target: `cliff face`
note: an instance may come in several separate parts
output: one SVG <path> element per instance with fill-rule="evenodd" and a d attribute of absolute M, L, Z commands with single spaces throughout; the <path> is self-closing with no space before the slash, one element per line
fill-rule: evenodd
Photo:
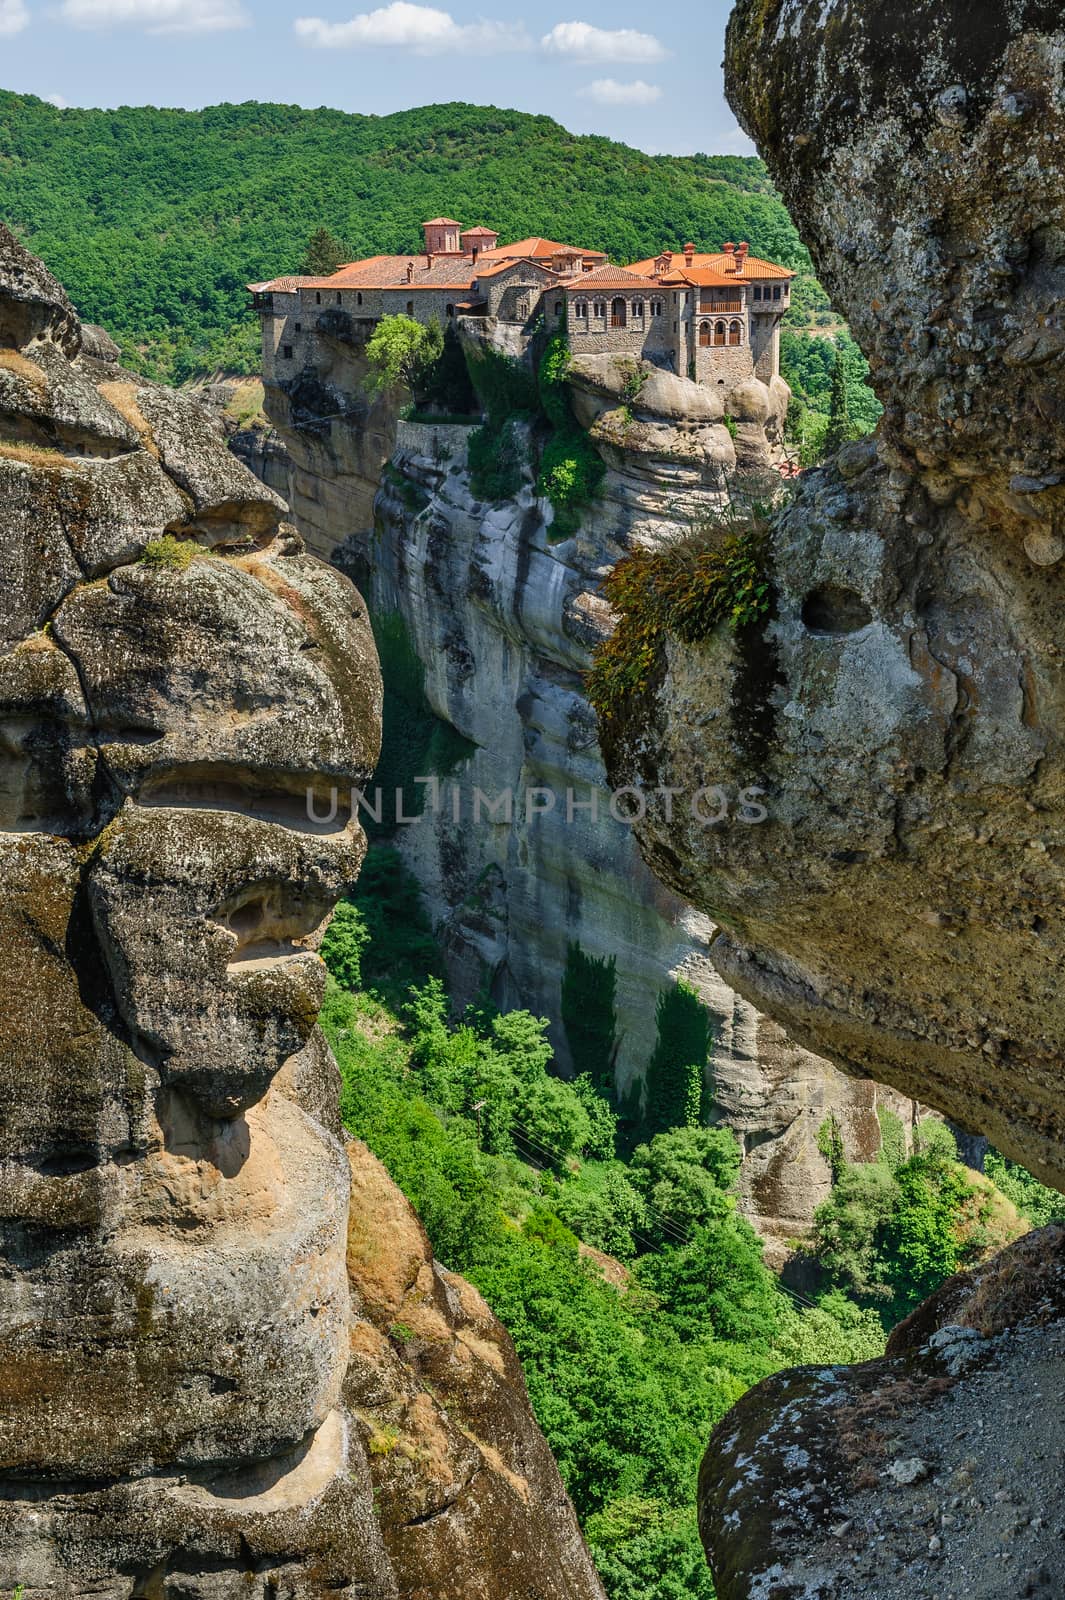
<path fill-rule="evenodd" d="M 629 825 L 614 815 L 582 676 L 610 618 L 598 591 L 603 574 L 631 545 L 671 539 L 727 502 L 737 472 L 752 487 L 773 463 L 787 405 L 786 385 L 748 382 L 718 393 L 644 364 L 635 396 L 632 359 L 587 357 L 574 360 L 570 375 L 571 406 L 608 465 L 601 494 L 570 539 L 555 538 L 547 505 L 535 497 L 531 467 L 517 496 L 494 506 L 477 500 L 465 460 L 469 428 L 399 422 L 371 525 L 351 534 L 366 447 L 358 397 L 334 391 L 328 409 L 347 412 L 320 433 L 298 424 L 287 393 L 268 385 L 267 408 L 280 427 L 264 441 L 234 440 L 244 459 L 290 497 L 297 521 L 320 550 L 330 537 L 340 547 L 334 559 L 358 577 L 377 616 L 399 615 L 425 676 L 424 693 L 434 713 L 470 744 L 439 778 L 439 796 L 395 839 L 421 883 L 446 952 L 453 991 L 461 1004 L 489 984 L 496 1001 L 552 1017 L 552 1044 L 564 1066 L 570 1050 L 559 1020 L 561 987 L 571 940 L 593 957 L 617 957 L 618 1079 L 623 1088 L 644 1072 L 654 1046 L 656 997 L 675 974 L 694 985 L 714 1016 L 714 1104 L 744 1144 L 740 1202 L 774 1247 L 804 1232 L 831 1182 L 816 1136 L 825 1116 L 835 1115 L 852 1159 L 868 1159 L 880 1145 L 876 1106 L 887 1103 L 909 1119 L 910 1105 L 871 1082 L 858 1083 L 796 1045 L 722 981 L 707 956 L 713 925 L 661 886 L 643 864 Z M 498 804 L 504 795 L 513 797 L 510 823 Z M 493 336 L 471 324 L 463 337 Z M 340 383 L 362 381 L 352 366 Z"/>
<path fill-rule="evenodd" d="M 377 759 L 381 685 L 364 605 L 347 580 L 306 555 L 278 500 L 227 453 L 219 431 L 193 402 L 122 374 L 99 338 L 82 350 L 79 322 L 59 285 L 0 228 L 0 699 L 2 703 L 0 1150 L 0 1588 L 29 1600 L 361 1596 L 390 1600 L 446 1592 L 474 1600 L 525 1593 L 528 1570 L 551 1600 L 602 1597 L 550 1454 L 532 1418 L 510 1342 L 475 1293 L 438 1266 L 402 1197 L 365 1151 L 341 1141 L 336 1067 L 315 1025 L 324 974 L 314 949 L 334 903 L 356 881 L 365 840 L 349 814 L 318 828 L 307 820 L 306 791 L 363 782 Z M 390 1337 L 398 1308 L 415 1339 Z"/>
<path fill-rule="evenodd" d="M 1058 626 L 1065 522 L 1060 301 L 1063 279 L 1060 42 L 1039 6 L 1004 7 L 979 40 L 951 41 L 925 6 L 908 6 L 898 30 L 931 42 L 900 80 L 895 32 L 879 33 L 860 4 L 837 5 L 826 28 L 812 8 L 740 7 L 730 29 L 733 91 L 806 232 L 819 269 L 866 347 L 886 413 L 878 440 L 848 446 L 825 470 L 809 474 L 772 533 L 769 566 L 777 607 L 753 653 L 723 633 L 696 650 L 666 643 L 658 685 L 623 718 L 611 748 L 613 777 L 684 785 L 709 768 L 728 784 L 761 779 L 771 816 L 762 828 L 698 832 L 651 815 L 642 833 L 646 856 L 666 882 L 723 922 L 714 960 L 728 980 L 810 1047 L 934 1104 L 1058 1184 L 1065 1182 L 1065 1109 L 1059 1075 L 1065 1020 L 1061 1002 L 1062 660 Z"/>
<path fill-rule="evenodd" d="M 651 689 L 618 719 L 607 762 L 614 780 L 687 786 L 708 769 L 727 783 L 761 780 L 770 816 L 763 828 L 700 832 L 652 813 L 640 831 L 645 856 L 666 882 L 723 923 L 713 956 L 724 977 L 809 1047 L 935 1105 L 1061 1187 L 1065 1184 L 1062 988 L 1063 682 L 1060 627 L 1065 520 L 1063 61 L 1060 7 L 1017 0 L 958 22 L 923 0 L 891 10 L 859 1 L 772 4 L 743 0 L 730 23 L 727 58 L 731 97 L 757 140 L 810 246 L 819 272 L 868 352 L 885 414 L 877 439 L 846 447 L 825 470 L 809 474 L 769 535 L 775 608 L 756 641 L 718 633 L 698 647 L 665 640 Z M 844 1501 L 833 1498 L 842 1431 L 874 1413 L 846 1407 L 868 1382 L 883 1402 L 890 1371 L 860 1377 L 788 1378 L 754 1392 L 712 1445 L 704 1470 L 705 1533 L 724 1600 L 757 1593 L 867 1595 L 869 1579 L 858 1556 L 824 1536 Z M 957 1534 L 936 1530 L 907 1589 L 884 1577 L 885 1596 L 937 1588 L 935 1557 L 944 1550 L 974 1597 L 1003 1592 L 970 1518 Z M 1037 1463 L 1041 1446 L 1011 1412 L 997 1435 L 1001 1459 Z M 1059 1360 L 1061 1322 L 1049 1253 L 1040 1359 Z M 998 1348 L 1007 1386 L 1028 1381 L 1021 1336 Z M 827 1488 L 814 1505 L 782 1468 L 790 1440 L 805 1483 Z M 1007 1273 L 1000 1326 L 1029 1318 L 1023 1294 L 1012 1311 Z M 947 1427 L 978 1386 L 959 1373 Z M 773 1514 L 752 1536 L 750 1485 Z M 894 1435 L 897 1413 L 886 1404 L 884 1432 Z M 1050 1497 L 1060 1495 L 1060 1466 L 1048 1478 Z"/>

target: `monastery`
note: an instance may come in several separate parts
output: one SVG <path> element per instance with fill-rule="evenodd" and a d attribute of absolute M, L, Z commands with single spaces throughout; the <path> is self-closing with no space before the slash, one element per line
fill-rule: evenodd
<path fill-rule="evenodd" d="M 751 255 L 747 243 L 725 243 L 718 252 L 697 252 L 694 244 L 625 266 L 610 265 L 604 253 L 537 237 L 500 245 L 497 234 L 484 226 L 466 228 L 452 219 L 437 217 L 423 224 L 424 250 L 418 255 L 378 255 L 345 265 L 328 277 L 288 276 L 248 286 L 262 320 L 264 377 L 275 384 L 296 379 L 304 368 L 316 366 L 322 338 L 364 339 L 383 316 L 404 314 L 418 321 L 490 318 L 530 337 L 542 320 L 548 330 L 565 325 L 572 352 L 639 356 L 697 382 L 731 387 L 753 375 L 767 383 L 779 373 L 779 327 L 790 298 L 791 270 Z"/>

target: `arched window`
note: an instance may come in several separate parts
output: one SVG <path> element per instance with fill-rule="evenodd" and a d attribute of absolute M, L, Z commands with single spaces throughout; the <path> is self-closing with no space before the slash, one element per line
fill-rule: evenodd
<path fill-rule="evenodd" d="M 554 313 L 556 317 L 562 315 L 563 309 L 563 301 L 556 301 L 554 304 Z"/>
<path fill-rule="evenodd" d="M 601 319 L 605 320 L 606 314 L 606 305 L 605 301 L 594 301 L 594 315 L 597 319 Z"/>
<path fill-rule="evenodd" d="M 632 310 L 634 320 L 642 321 L 644 313 L 644 306 L 642 300 L 637 300 L 633 302 Z"/>
<path fill-rule="evenodd" d="M 455 313 L 455 309 L 453 304 L 448 303 L 445 307 L 446 317 L 450 319 L 454 317 Z"/>
<path fill-rule="evenodd" d="M 336 295 L 336 303 L 338 306 L 342 304 L 342 299 L 341 292 L 337 290 Z"/>
<path fill-rule="evenodd" d="M 622 328 L 626 326 L 627 318 L 627 303 L 622 297 L 615 297 L 611 305 L 611 326 L 615 328 Z"/>
<path fill-rule="evenodd" d="M 701 322 L 699 329 L 699 345 L 703 347 L 711 346 L 712 342 L 712 329 L 709 321 L 705 320 Z"/>
<path fill-rule="evenodd" d="M 742 341 L 741 325 L 738 320 L 732 320 L 729 325 L 729 344 L 736 346 L 740 345 Z"/>
<path fill-rule="evenodd" d="M 321 293 L 316 291 L 316 303 L 320 305 L 321 303 Z"/>
<path fill-rule="evenodd" d="M 588 309 L 587 302 L 582 300 L 577 300 L 574 304 L 574 315 L 576 320 L 586 320 L 588 315 Z"/>
<path fill-rule="evenodd" d="M 651 313 L 652 317 L 659 317 L 662 313 L 662 302 L 658 300 L 651 300 Z"/>
<path fill-rule="evenodd" d="M 714 333 L 714 345 L 723 347 L 726 343 L 726 325 L 724 321 L 719 321 L 715 324 Z"/>
<path fill-rule="evenodd" d="M 359 307 L 363 304 L 363 297 L 361 291 L 357 293 L 356 298 L 356 302 Z"/>

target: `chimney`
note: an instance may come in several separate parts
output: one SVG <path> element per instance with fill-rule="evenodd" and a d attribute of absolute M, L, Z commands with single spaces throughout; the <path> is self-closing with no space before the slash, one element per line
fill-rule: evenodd
<path fill-rule="evenodd" d="M 433 262 L 433 256 L 432 252 L 427 250 L 426 253 L 426 258 L 427 270 L 432 268 Z"/>
<path fill-rule="evenodd" d="M 726 273 L 736 272 L 735 253 L 736 247 L 734 242 L 728 241 L 722 247 L 726 260 L 724 269 Z"/>
<path fill-rule="evenodd" d="M 414 265 L 413 261 L 408 261 L 406 272 L 406 280 L 409 285 L 413 281 L 414 271 Z"/>
<path fill-rule="evenodd" d="M 750 247 L 748 242 L 744 241 L 739 244 L 738 251 L 738 271 L 743 272 Z"/>
<path fill-rule="evenodd" d="M 695 249 L 694 243 L 689 242 L 684 245 L 684 254 L 686 266 L 690 268 L 692 266 Z"/>

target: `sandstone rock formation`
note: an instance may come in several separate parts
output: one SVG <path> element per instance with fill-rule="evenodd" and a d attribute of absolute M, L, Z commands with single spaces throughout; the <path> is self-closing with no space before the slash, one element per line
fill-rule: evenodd
<path fill-rule="evenodd" d="M 436 1265 L 405 1202 L 365 1150 L 341 1142 L 335 1065 L 316 1026 L 324 971 L 313 951 L 334 903 L 356 880 L 365 840 L 350 813 L 319 827 L 307 820 L 306 791 L 363 782 L 377 758 L 381 684 L 363 603 L 345 578 L 306 555 L 278 500 L 225 450 L 219 429 L 195 403 L 120 372 L 104 340 L 80 354 L 80 323 L 59 285 L 0 228 L 0 951 L 0 1239 L 0 1591 L 33 1600 L 280 1600 L 516 1597 L 534 1583 L 549 1600 L 599 1600 L 602 1594 L 545 1443 L 533 1421 L 510 1342 L 476 1294 Z"/>
<path fill-rule="evenodd" d="M 726 979 L 808 1046 L 933 1105 L 1065 1188 L 1065 1138 L 1062 871 L 1065 858 L 1061 612 L 1065 536 L 1065 188 L 1062 170 L 1065 44 L 1059 6 L 1023 0 L 953 18 L 927 0 L 885 10 L 864 0 L 741 0 L 730 26 L 726 61 L 733 100 L 775 174 L 824 280 L 868 353 L 885 414 L 877 439 L 850 445 L 803 484 L 769 534 L 775 608 L 762 629 L 689 647 L 667 639 L 650 691 L 613 726 L 608 762 L 616 782 L 763 784 L 770 818 L 761 828 L 668 826 L 659 810 L 641 831 L 646 858 L 667 882 L 723 924 L 712 955 Z M 1055 1593 L 1057 1568 L 1042 1578 L 1052 1536 L 1038 1513 L 1060 1499 L 1060 1374 L 1062 1315 L 1054 1244 L 1025 1285 L 1005 1261 L 998 1290 L 999 1380 L 968 1379 L 945 1353 L 953 1334 L 910 1359 L 902 1334 L 895 1366 L 785 1375 L 753 1391 L 717 1433 L 703 1467 L 703 1527 L 722 1598 L 971 1595 Z M 958 1379 L 957 1391 L 934 1410 L 943 1429 L 994 1414 L 998 1437 L 965 1467 L 943 1442 L 944 1471 L 927 1467 L 938 1491 L 913 1511 L 926 1545 L 882 1539 L 875 1579 L 865 1547 L 909 1470 L 918 1406 Z M 1016 1587 L 965 1491 L 996 1458 L 1042 1484 Z M 902 1464 L 890 1485 L 839 1474 L 873 1427 Z M 1039 1422 L 997 1401 L 1026 1382 L 1038 1362 Z"/>

